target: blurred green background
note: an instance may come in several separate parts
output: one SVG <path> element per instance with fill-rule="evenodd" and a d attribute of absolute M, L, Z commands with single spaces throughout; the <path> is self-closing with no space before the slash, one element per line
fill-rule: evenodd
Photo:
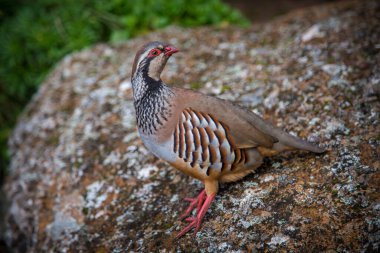
<path fill-rule="evenodd" d="M 6 172 L 6 168 L 9 162 L 9 155 L 7 151 L 7 140 L 16 122 L 18 116 L 37 89 L 48 73 L 61 58 L 67 54 L 99 42 L 115 42 L 129 39 L 138 35 L 170 25 L 189 27 L 204 25 L 225 25 L 229 24 L 246 25 L 250 24 L 240 13 L 219 0 L 120 0 L 104 0 L 100 1 L 88 0 L 37 0 L 33 1 L 23 0 L 0 0 L 0 7 L 0 165 L 0 186 Z"/>

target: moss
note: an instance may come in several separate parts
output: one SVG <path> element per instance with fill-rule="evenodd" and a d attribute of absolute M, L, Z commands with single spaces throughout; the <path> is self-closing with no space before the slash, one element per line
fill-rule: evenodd
<path fill-rule="evenodd" d="M 90 210 L 86 207 L 84 207 L 82 208 L 82 212 L 84 215 L 88 215 L 89 211 Z"/>
<path fill-rule="evenodd" d="M 221 91 L 221 93 L 223 93 L 232 89 L 231 87 L 227 85 L 223 85 Z"/>
<path fill-rule="evenodd" d="M 197 90 L 198 90 L 202 88 L 203 86 L 203 84 L 198 82 L 193 82 L 195 83 L 191 83 L 190 87 L 192 88 L 190 89 Z"/>
<path fill-rule="evenodd" d="M 79 167 L 83 164 L 81 162 L 75 161 L 73 165 L 73 168 L 77 168 L 75 169 L 81 168 Z"/>
<path fill-rule="evenodd" d="M 55 146 L 59 144 L 60 135 L 57 133 L 52 135 L 51 135 L 49 139 L 48 139 L 46 144 L 48 145 Z"/>

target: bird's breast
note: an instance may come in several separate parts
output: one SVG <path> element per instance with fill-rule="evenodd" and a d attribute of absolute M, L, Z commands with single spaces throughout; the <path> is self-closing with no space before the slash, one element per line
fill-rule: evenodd
<path fill-rule="evenodd" d="M 147 134 L 140 130 L 139 129 L 139 134 L 141 139 L 148 150 L 154 154 L 155 156 L 171 163 L 176 161 L 177 157 L 175 153 L 171 150 L 173 150 L 173 142 L 172 137 L 164 141 L 159 140 L 159 135 L 155 134 Z"/>

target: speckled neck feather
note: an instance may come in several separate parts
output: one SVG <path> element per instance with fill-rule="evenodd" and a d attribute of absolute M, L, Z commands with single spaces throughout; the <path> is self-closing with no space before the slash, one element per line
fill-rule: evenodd
<path fill-rule="evenodd" d="M 160 80 L 155 80 L 151 78 L 143 68 L 140 68 L 136 74 L 132 79 L 132 83 L 134 96 L 134 103 L 136 114 L 137 124 L 140 130 L 147 134 L 155 134 L 164 124 L 172 113 L 172 106 L 169 99 L 174 95 L 169 86 L 168 86 Z"/>

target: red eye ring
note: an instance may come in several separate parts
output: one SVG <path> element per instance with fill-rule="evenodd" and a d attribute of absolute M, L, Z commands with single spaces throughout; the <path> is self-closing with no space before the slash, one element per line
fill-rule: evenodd
<path fill-rule="evenodd" d="M 161 52 L 161 50 L 157 49 L 152 49 L 149 54 L 150 57 L 154 57 L 158 56 Z"/>

